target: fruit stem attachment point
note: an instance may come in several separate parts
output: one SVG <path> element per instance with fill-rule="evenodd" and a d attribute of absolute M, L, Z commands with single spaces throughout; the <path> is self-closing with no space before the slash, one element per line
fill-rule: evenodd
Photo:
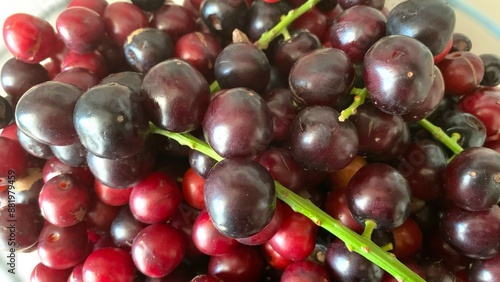
<path fill-rule="evenodd" d="M 447 135 L 440 127 L 436 126 L 424 118 L 417 123 L 431 133 L 434 137 L 451 150 L 454 154 L 458 154 L 463 151 L 463 148 L 452 138 Z"/>
<path fill-rule="evenodd" d="M 350 116 L 355 114 L 358 107 L 362 105 L 365 101 L 367 96 L 368 96 L 368 92 L 365 88 L 361 89 L 357 88 L 354 88 L 351 90 L 351 94 L 354 94 L 354 100 L 352 104 L 347 108 L 341 112 L 339 118 L 337 119 L 341 122 L 342 122 L 346 121 Z"/>
<path fill-rule="evenodd" d="M 362 235 L 363 236 L 369 239 L 371 239 L 371 234 L 372 236 L 373 231 L 376 227 L 377 226 L 376 222 L 370 219 L 368 219 L 364 221 L 365 227 L 363 232 Z"/>
<path fill-rule="evenodd" d="M 220 86 L 217 81 L 218 80 L 214 80 L 212 84 L 210 86 L 210 92 L 213 93 L 214 93 L 220 90 Z"/>
<path fill-rule="evenodd" d="M 380 246 L 381 249 L 387 252 L 392 251 L 394 248 L 392 243 L 387 243 L 386 245 Z"/>
<path fill-rule="evenodd" d="M 460 140 L 461 136 L 459 133 L 455 132 L 451 134 L 450 137 L 450 138 L 456 142 L 458 142 Z"/>
<path fill-rule="evenodd" d="M 365 236 L 360 235 L 346 227 L 341 223 L 333 218 L 310 201 L 301 197 L 285 187 L 275 180 L 276 196 L 288 205 L 295 211 L 300 213 L 312 220 L 317 224 L 331 233 L 341 240 L 353 250 L 377 265 L 395 277 L 400 278 L 406 281 L 425 282 L 423 279 L 412 271 L 391 254 L 382 249 Z M 159 134 L 170 138 L 179 142 L 179 144 L 187 146 L 209 156 L 218 161 L 223 159 L 205 142 L 188 133 L 176 133 L 167 131 L 156 126 L 150 122 L 150 132 L 153 134 Z"/>

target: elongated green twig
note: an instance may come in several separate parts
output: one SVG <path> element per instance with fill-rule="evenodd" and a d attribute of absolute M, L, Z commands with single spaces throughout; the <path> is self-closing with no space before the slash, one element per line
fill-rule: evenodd
<path fill-rule="evenodd" d="M 448 136 L 441 128 L 434 125 L 426 119 L 421 119 L 423 120 L 418 121 L 419 125 L 420 125 L 430 132 L 434 137 L 446 146 L 455 154 L 459 154 L 464 149 L 459 145 L 457 143 L 454 139 Z"/>
<path fill-rule="evenodd" d="M 369 236 L 363 236 L 358 234 L 344 226 L 338 221 L 334 219 L 311 202 L 294 193 L 279 183 L 275 181 L 277 197 L 290 206 L 293 210 L 306 216 L 319 226 L 323 227 L 344 242 L 348 248 L 360 254 L 380 267 L 392 275 L 399 281 L 424 281 L 421 277 L 416 274 L 399 261 L 391 254 L 385 251 L 372 242 Z M 181 144 L 191 148 L 207 155 L 218 161 L 224 159 L 216 153 L 208 144 L 196 138 L 188 133 L 173 133 L 157 127 L 151 123 L 150 128 L 151 133 L 160 134 L 175 140 Z"/>

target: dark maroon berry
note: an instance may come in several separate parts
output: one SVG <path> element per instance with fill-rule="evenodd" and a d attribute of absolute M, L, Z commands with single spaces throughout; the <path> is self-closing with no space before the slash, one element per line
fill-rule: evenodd
<path fill-rule="evenodd" d="M 21 61 L 11 57 L 2 67 L 1 72 L 1 84 L 5 92 L 12 96 L 17 101 L 28 89 L 38 84 L 49 80 L 49 74 L 45 68 L 39 64 L 27 63 Z"/>
<path fill-rule="evenodd" d="M 135 70 L 142 73 L 146 73 L 154 66 L 161 62 L 171 58 L 174 54 L 174 48 L 172 40 L 169 35 L 159 29 L 149 28 L 142 28 L 134 31 L 128 36 L 126 41 L 124 44 L 124 51 L 125 57 L 130 66 Z"/>
<path fill-rule="evenodd" d="M 78 53 L 87 53 L 96 49 L 104 37 L 105 35 L 105 26 L 104 19 L 96 12 L 90 9 L 82 7 L 70 7 L 61 12 L 58 16 L 56 22 L 56 26 L 59 36 L 68 48 L 69 49 Z"/>
<path fill-rule="evenodd" d="M 271 220 L 275 211 L 276 200 L 274 183 L 272 177 L 266 169 L 261 165 L 253 160 L 235 159 L 224 159 L 215 165 L 207 175 L 204 191 L 205 205 L 212 221 L 217 229 L 223 234 L 229 237 L 236 238 L 243 238 L 252 236 L 262 230 Z"/>
<path fill-rule="evenodd" d="M 402 225 L 410 215 L 411 201 L 411 191 L 408 182 L 400 172 L 388 165 L 380 163 L 373 163 L 364 166 L 356 172 L 349 182 L 346 191 L 346 197 L 349 208 L 355 218 L 360 222 L 367 220 L 374 220 L 378 229 L 392 229 Z"/>
<path fill-rule="evenodd" d="M 175 132 L 186 132 L 194 130 L 200 126 L 210 100 L 210 91 L 209 86 L 203 75 L 187 63 L 178 59 L 171 59 L 158 64 L 149 71 L 144 77 L 142 87 L 142 92 L 145 97 L 144 103 L 148 110 L 152 122 L 158 126 L 167 130 Z"/>
<path fill-rule="evenodd" d="M 75 105 L 82 94 L 82 90 L 74 86 L 65 83 L 48 81 L 31 88 L 22 96 L 17 105 L 15 112 L 17 127 L 30 137 L 40 142 L 50 145 L 69 145 L 78 141 L 78 136 L 73 123 L 73 113 Z"/>
<path fill-rule="evenodd" d="M 264 52 L 259 49 L 254 45 L 247 43 L 234 43 L 229 45 L 221 51 L 215 62 L 214 69 L 216 79 L 222 89 L 227 89 L 239 87 L 249 88 L 258 93 L 260 93 L 264 91 L 269 81 L 270 75 L 270 64 Z"/>
<path fill-rule="evenodd" d="M 429 1 L 412 0 L 402 2 L 393 8 L 388 15 L 387 26 L 387 35 L 403 35 L 415 38 L 427 46 L 434 55 L 439 54 L 446 46 L 452 37 L 456 18 L 454 10 L 449 4 L 444 1 Z"/>
<path fill-rule="evenodd" d="M 315 50 L 301 57 L 294 65 L 290 71 L 289 84 L 295 101 L 301 106 L 311 106 L 315 105 L 335 107 L 339 103 L 340 99 L 346 96 L 350 92 L 354 82 L 354 68 L 351 61 L 344 52 L 338 49 L 328 48 L 324 48 Z"/>

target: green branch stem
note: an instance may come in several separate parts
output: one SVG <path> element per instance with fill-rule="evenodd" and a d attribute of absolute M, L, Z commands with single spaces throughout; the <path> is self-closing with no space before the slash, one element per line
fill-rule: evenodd
<path fill-rule="evenodd" d="M 417 123 L 428 131 L 438 140 L 451 150 L 454 154 L 458 154 L 463 151 L 463 149 L 454 139 L 450 137 L 439 127 L 434 125 L 426 119 L 421 120 Z"/>
<path fill-rule="evenodd" d="M 351 115 L 355 114 L 358 107 L 362 105 L 365 101 L 367 96 L 368 96 L 368 92 L 366 88 L 358 89 L 360 88 L 354 88 L 351 90 L 351 94 L 354 95 L 354 100 L 352 104 L 347 108 L 341 112 L 339 117 L 338 120 L 342 122 L 346 121 Z"/>
<path fill-rule="evenodd" d="M 261 36 L 254 44 L 257 48 L 261 49 L 266 49 L 268 46 L 275 38 L 284 33 L 286 34 L 288 33 L 287 28 L 295 20 L 302 15 L 313 8 L 321 0 L 309 0 L 297 8 L 289 11 L 286 15 L 282 16 L 280 22 L 271 29 L 263 33 Z M 221 89 L 217 81 L 214 81 L 210 86 L 211 94 Z"/>
<path fill-rule="evenodd" d="M 302 214 L 311 219 L 314 223 L 328 231 L 344 242 L 349 249 L 358 253 L 374 263 L 392 275 L 399 281 L 413 281 L 418 282 L 424 280 L 395 258 L 393 254 L 387 252 L 372 242 L 369 236 L 360 235 L 346 227 L 341 223 L 316 206 L 310 201 L 299 196 L 288 189 L 275 180 L 277 197 L 290 206 L 293 210 Z M 160 134 L 175 140 L 181 144 L 205 154 L 220 162 L 223 158 L 216 153 L 207 143 L 200 140 L 188 133 L 175 133 L 167 131 L 156 126 L 150 123 L 150 132 L 156 134 Z"/>

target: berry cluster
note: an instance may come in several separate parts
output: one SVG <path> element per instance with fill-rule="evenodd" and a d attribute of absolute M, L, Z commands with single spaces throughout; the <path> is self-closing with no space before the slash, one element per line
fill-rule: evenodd
<path fill-rule="evenodd" d="M 180 5 L 159 0 L 137 0 L 109 4 L 103 0 L 72 0 L 56 19 L 55 28 L 42 19 L 26 14 L 12 14 L 3 25 L 4 43 L 14 57 L 1 68 L 1 83 L 8 97 L 0 97 L 0 248 L 12 252 L 38 252 L 40 262 L 31 273 L 31 281 L 226 281 L 485 281 L 500 274 L 500 56 L 471 53 L 472 43 L 465 34 L 454 33 L 455 13 L 443 0 L 406 0 L 388 12 L 384 0 L 189 0 Z M 9 229 L 9 219 L 18 223 Z"/>

